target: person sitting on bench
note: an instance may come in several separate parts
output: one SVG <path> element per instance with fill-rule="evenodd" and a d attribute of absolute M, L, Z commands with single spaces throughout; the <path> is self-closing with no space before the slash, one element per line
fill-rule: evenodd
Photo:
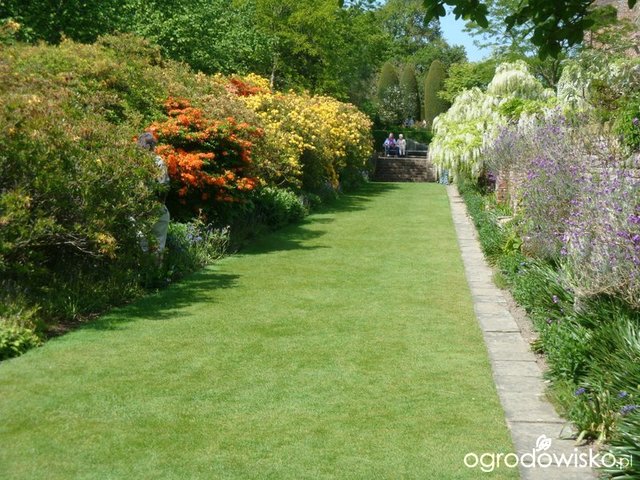
<path fill-rule="evenodd" d="M 397 155 L 397 147 L 395 139 L 393 133 L 390 133 L 388 138 L 385 141 L 383 145 L 384 147 L 385 152 L 385 156 Z"/>
<path fill-rule="evenodd" d="M 396 144 L 398 148 L 398 154 L 401 158 L 406 156 L 406 140 L 403 138 L 403 134 L 399 134 L 399 138 Z"/>

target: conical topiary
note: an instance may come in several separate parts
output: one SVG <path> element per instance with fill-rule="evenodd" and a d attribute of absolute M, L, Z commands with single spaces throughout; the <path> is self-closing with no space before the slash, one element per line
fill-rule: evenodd
<path fill-rule="evenodd" d="M 382 67 L 378 81 L 377 88 L 377 94 L 378 100 L 383 101 L 386 93 L 389 88 L 398 86 L 399 82 L 398 76 L 395 68 L 391 61 L 387 61 Z"/>
<path fill-rule="evenodd" d="M 419 120 L 420 114 L 420 106 L 419 101 L 418 86 L 415 74 L 415 65 L 412 63 L 405 64 L 400 77 L 400 89 L 403 97 L 404 111 L 404 116 L 409 119 Z"/>
<path fill-rule="evenodd" d="M 434 60 L 430 67 L 424 83 L 424 118 L 428 128 L 431 128 L 434 118 L 448 109 L 449 104 L 438 96 L 438 92 L 443 89 L 446 73 L 443 64 L 438 60 Z"/>

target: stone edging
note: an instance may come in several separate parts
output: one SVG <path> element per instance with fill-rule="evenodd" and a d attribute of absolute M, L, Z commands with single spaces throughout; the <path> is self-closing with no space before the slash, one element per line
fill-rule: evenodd
<path fill-rule="evenodd" d="M 476 316 L 486 344 L 498 393 L 517 455 L 530 453 L 536 449 L 536 442 L 542 435 L 551 440 L 551 447 L 539 452 L 560 455 L 565 454 L 567 459 L 576 454 L 589 454 L 589 447 L 576 448 L 573 440 L 561 439 L 560 435 L 567 425 L 567 421 L 560 418 L 545 395 L 545 383 L 535 357 L 521 334 L 517 324 L 509 311 L 506 299 L 492 281 L 493 272 L 486 262 L 477 238 L 476 229 L 467 214 L 466 207 L 455 186 L 448 186 L 447 190 L 453 220 L 464 265 L 466 277 L 471 291 Z M 521 478 L 525 480 L 575 480 L 585 480 L 598 478 L 590 468 L 561 465 L 555 463 L 547 468 L 520 468 Z"/>

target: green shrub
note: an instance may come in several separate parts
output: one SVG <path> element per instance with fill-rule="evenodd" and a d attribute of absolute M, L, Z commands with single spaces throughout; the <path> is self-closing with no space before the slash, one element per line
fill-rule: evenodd
<path fill-rule="evenodd" d="M 135 37 L 106 37 L 96 45 L 82 45 L 67 41 L 56 47 L 41 45 L 28 46 L 20 44 L 1 47 L 0 92 L 0 207 L 0 275 L 4 301 L 13 305 L 19 300 L 37 311 L 35 322 L 40 331 L 95 313 L 140 294 L 147 266 L 154 264 L 140 249 L 139 241 L 155 220 L 155 169 L 152 157 L 138 148 L 133 140 L 145 124 L 161 112 L 161 101 L 183 76 L 184 67 L 174 64 L 167 66 L 176 76 L 170 82 L 161 72 L 161 59 L 156 48 Z M 198 90 L 192 84 L 184 89 Z"/>
<path fill-rule="evenodd" d="M 640 150 L 640 94 L 637 94 L 634 98 L 628 99 L 615 114 L 614 129 L 615 133 L 621 136 L 625 144 L 635 151 Z"/>
<path fill-rule="evenodd" d="M 574 297 L 561 280 L 556 270 L 551 265 L 541 261 L 530 259 L 521 266 L 517 275 L 513 277 L 513 295 L 515 300 L 529 311 L 534 313 L 543 312 L 547 317 L 556 320 L 562 318 L 573 309 Z"/>
<path fill-rule="evenodd" d="M 594 388 L 588 384 L 576 388 L 568 383 L 564 388 L 571 389 L 575 388 L 572 394 L 566 391 L 564 401 L 569 407 L 567 415 L 576 426 L 580 432 L 577 439 L 577 443 L 591 439 L 601 443 L 609 438 L 623 404 L 623 399 L 618 398 L 616 394 L 606 390 Z"/>
<path fill-rule="evenodd" d="M 373 130 L 374 143 L 376 151 L 381 151 L 384 142 L 390 133 L 394 133 L 396 139 L 400 133 L 406 138 L 427 145 L 431 142 L 432 135 L 429 130 L 422 128 L 411 128 L 399 127 L 395 126 L 390 130 Z"/>
<path fill-rule="evenodd" d="M 466 204 L 470 215 L 477 229 L 480 243 L 483 251 L 489 261 L 494 263 L 502 252 L 506 241 L 505 232 L 497 223 L 497 215 L 487 208 L 486 199 L 479 190 L 473 187 L 468 183 L 462 182 L 460 185 L 460 192 Z"/>
<path fill-rule="evenodd" d="M 496 61 L 492 59 L 481 62 L 463 63 L 456 63 L 451 65 L 448 71 L 448 75 L 444 82 L 444 88 L 439 92 L 439 96 L 445 100 L 452 103 L 455 99 L 462 91 L 471 89 L 476 86 L 484 91 L 494 76 L 496 67 Z"/>
<path fill-rule="evenodd" d="M 5 280 L 29 287 L 30 296 L 38 303 L 60 293 L 52 287 L 60 288 L 60 282 L 75 281 L 87 270 L 101 270 L 101 276 L 96 275 L 96 280 L 101 283 L 108 271 L 134 269 L 142 254 L 138 245 L 140 232 L 146 232 L 153 221 L 155 201 L 153 191 L 154 181 L 153 160 L 132 144 L 130 130 L 110 123 L 99 116 L 86 113 L 83 119 L 66 123 L 64 108 L 47 99 L 8 95 L 0 114 L 0 130 L 10 133 L 0 137 L 0 224 L 0 272 Z"/>
<path fill-rule="evenodd" d="M 29 328 L 12 325 L 6 322 L 0 321 L 0 361 L 20 355 L 28 350 L 41 344 L 41 340 L 35 332 Z"/>
<path fill-rule="evenodd" d="M 420 108 L 418 86 L 415 71 L 415 65 L 412 63 L 406 63 L 402 70 L 399 82 L 401 92 L 403 96 L 403 100 L 405 109 L 405 118 L 407 119 L 411 118 L 418 122 L 420 115 Z"/>
<path fill-rule="evenodd" d="M 631 480 L 640 478 L 640 414 L 638 410 L 630 413 L 619 422 L 616 434 L 607 450 L 615 456 L 619 464 L 609 468 L 605 468 L 601 471 L 609 478 L 619 480 Z"/>
<path fill-rule="evenodd" d="M 171 222 L 169 225 L 163 269 L 159 272 L 161 278 L 173 280 L 179 279 L 199 269 L 212 263 L 226 253 L 229 245 L 230 236 L 227 228 L 218 229 L 204 224 L 201 220 L 197 219 L 187 223 Z"/>
<path fill-rule="evenodd" d="M 588 369 L 590 358 L 592 332 L 579 324 L 568 319 L 554 320 L 549 316 L 542 325 L 539 322 L 540 342 L 549 366 L 548 376 L 556 381 L 561 380 L 569 380 L 574 385 L 580 383 Z"/>
<path fill-rule="evenodd" d="M 9 358 L 19 355 L 41 343 L 40 337 L 37 332 L 38 327 L 37 318 L 38 309 L 28 304 L 28 300 L 21 293 L 15 284 L 11 285 L 6 281 L 0 281 L 0 326 L 0 361 Z"/>
<path fill-rule="evenodd" d="M 383 101 L 389 89 L 393 87 L 397 87 L 399 84 L 399 79 L 395 67 L 391 61 L 388 61 L 383 64 L 378 80 L 377 85 L 377 97 L 379 101 Z"/>
<path fill-rule="evenodd" d="M 423 98 L 424 96 L 424 118 L 427 123 L 427 127 L 431 128 L 434 118 L 447 110 L 450 105 L 437 94 L 443 89 L 446 76 L 446 72 L 444 66 L 439 60 L 435 60 L 431 65 L 425 78 Z"/>
<path fill-rule="evenodd" d="M 256 192 L 253 200 L 255 207 L 255 214 L 259 222 L 271 228 L 277 228 L 292 223 L 300 221 L 309 213 L 303 202 L 295 193 L 290 190 L 274 187 L 265 187 Z"/>

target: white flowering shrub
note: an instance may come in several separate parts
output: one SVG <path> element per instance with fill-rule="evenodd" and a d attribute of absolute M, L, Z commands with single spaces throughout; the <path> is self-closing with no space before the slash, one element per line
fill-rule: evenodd
<path fill-rule="evenodd" d="M 477 88 L 466 90 L 456 97 L 452 106 L 447 112 L 435 118 L 433 127 L 434 135 L 430 148 L 429 157 L 433 163 L 439 167 L 466 174 L 477 179 L 484 170 L 484 150 L 492 144 L 501 126 L 505 125 L 508 119 L 500 110 L 500 106 L 514 99 L 544 101 L 552 99 L 554 95 L 551 90 L 544 89 L 541 83 L 529 72 L 525 63 L 520 62 L 500 64 L 497 68 L 494 77 L 484 92 Z"/>
<path fill-rule="evenodd" d="M 601 52 L 593 51 L 587 51 L 577 58 L 566 62 L 557 86 L 557 92 L 558 100 L 563 104 L 575 110 L 588 110 L 593 108 L 594 86 L 606 85 L 611 95 L 621 97 L 632 91 L 640 90 L 640 59 L 634 58 L 623 58 L 611 59 Z"/>

